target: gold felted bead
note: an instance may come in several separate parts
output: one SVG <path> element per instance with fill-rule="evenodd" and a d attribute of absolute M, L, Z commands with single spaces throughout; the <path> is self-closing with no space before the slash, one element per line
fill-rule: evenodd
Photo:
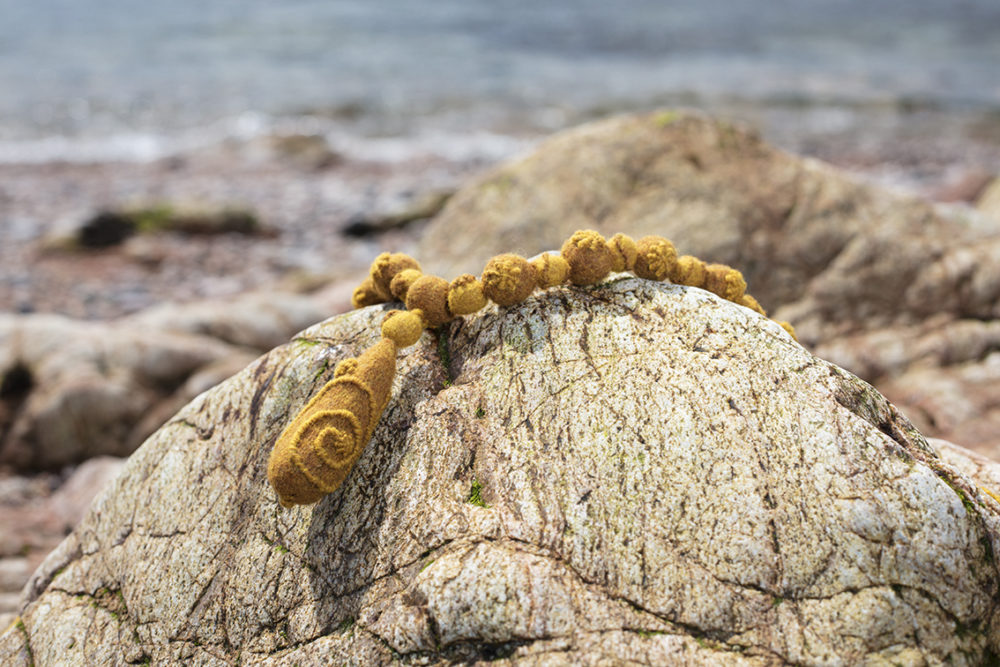
<path fill-rule="evenodd" d="M 401 271 L 394 276 L 390 283 L 390 290 L 394 298 L 398 301 L 405 302 L 407 293 L 410 287 L 422 274 L 419 269 L 408 268 Z"/>
<path fill-rule="evenodd" d="M 381 253 L 374 261 L 371 267 L 370 274 L 373 284 L 380 294 L 384 295 L 386 301 L 392 298 L 391 282 L 395 275 L 406 269 L 413 269 L 420 270 L 420 265 L 414 258 L 402 253 Z"/>
<path fill-rule="evenodd" d="M 334 373 L 335 378 L 344 375 L 349 375 L 356 372 L 358 361 L 354 358 L 348 358 L 337 364 Z"/>
<path fill-rule="evenodd" d="M 568 263 L 570 268 L 569 277 L 569 282 L 575 285 L 586 285 L 598 283 L 610 273 L 614 264 L 614 256 L 606 241 L 598 232 L 591 230 L 582 230 L 574 233 L 562 246 L 561 253 L 563 257 Z"/>
<path fill-rule="evenodd" d="M 795 331 L 793 327 L 789 322 L 785 321 L 776 321 L 794 340 L 798 341 Z"/>
<path fill-rule="evenodd" d="M 665 280 L 674 274 L 677 261 L 677 255 L 676 250 L 670 241 L 660 236 L 645 236 L 637 242 L 637 256 L 634 271 L 636 275 L 642 278 L 659 281 Z"/>
<path fill-rule="evenodd" d="M 703 287 L 707 276 L 707 264 L 702 260 L 696 257 L 689 255 L 685 255 L 678 258 L 674 273 L 670 276 L 673 283 L 696 287 Z"/>
<path fill-rule="evenodd" d="M 704 288 L 725 299 L 739 303 L 746 290 L 747 285 L 742 275 L 738 270 L 723 264 L 710 264 L 707 268 L 707 275 Z"/>
<path fill-rule="evenodd" d="M 314 503 L 341 485 L 370 439 L 389 398 L 396 367 L 396 345 L 391 339 L 384 338 L 367 350 L 352 364 L 340 364 L 336 377 L 325 385 L 289 423 L 278 438 L 269 458 L 267 475 L 282 507 Z"/>
<path fill-rule="evenodd" d="M 383 303 L 387 300 L 377 291 L 370 277 L 367 277 L 354 291 L 352 297 L 352 305 L 355 309 L 377 304 Z"/>
<path fill-rule="evenodd" d="M 637 246 L 635 241 L 630 237 L 621 233 L 617 233 L 608 241 L 608 245 L 612 252 L 613 259 L 612 272 L 633 271 L 637 257 Z"/>
<path fill-rule="evenodd" d="M 502 254 L 491 259 L 487 264 L 482 275 L 483 290 L 487 298 L 502 306 L 509 306 L 519 303 L 528 297 L 534 289 L 536 282 L 535 270 L 527 260 L 517 255 L 511 254 Z"/>
<path fill-rule="evenodd" d="M 415 281 L 409 288 L 405 302 L 408 310 L 421 310 L 428 326 L 433 328 L 453 319 L 447 308 L 447 303 L 449 283 L 442 278 L 430 275 L 423 275 Z"/>
<path fill-rule="evenodd" d="M 544 253 L 531 261 L 532 266 L 535 270 L 538 287 L 543 289 L 563 284 L 568 278 L 570 269 L 567 261 L 560 255 L 556 255 L 548 253 Z"/>
<path fill-rule="evenodd" d="M 742 305 L 766 317 L 767 313 L 755 298 L 748 294 L 744 294 L 739 302 Z"/>
<path fill-rule="evenodd" d="M 447 302 L 449 311 L 455 316 L 460 316 L 474 313 L 483 308 L 487 302 L 482 283 L 471 274 L 463 274 L 452 281 L 448 289 Z"/>
<path fill-rule="evenodd" d="M 419 311 L 397 311 L 389 311 L 383 322 L 381 332 L 384 337 L 392 339 L 398 348 L 408 347 L 416 343 L 423 333 L 424 325 Z"/>

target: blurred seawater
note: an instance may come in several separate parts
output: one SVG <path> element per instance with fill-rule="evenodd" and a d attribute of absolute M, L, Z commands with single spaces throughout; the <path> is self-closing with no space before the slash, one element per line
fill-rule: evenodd
<path fill-rule="evenodd" d="M 774 0 L 704 0 L 534 1 L 428 0 L 422 4 L 397 0 L 179 0 L 141 5 L 123 0 L 0 0 L 0 162 L 103 159 L 149 159 L 233 137 L 238 139 L 271 132 L 322 132 L 363 151 L 403 152 L 425 144 L 504 155 L 518 134 L 547 131 L 608 111 L 673 104 L 808 110 L 805 128 L 849 126 L 857 114 L 933 110 L 1000 118 L 1000 3 L 995 0 Z"/>

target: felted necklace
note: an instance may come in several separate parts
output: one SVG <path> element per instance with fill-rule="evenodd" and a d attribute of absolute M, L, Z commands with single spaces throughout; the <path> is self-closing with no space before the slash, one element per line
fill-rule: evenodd
<path fill-rule="evenodd" d="M 402 253 L 384 253 L 375 259 L 368 278 L 353 292 L 352 304 L 357 308 L 393 301 L 405 302 L 406 310 L 390 310 L 381 326 L 382 339 L 359 356 L 339 362 L 332 380 L 319 390 L 282 431 L 269 458 L 268 477 L 283 507 L 313 503 L 340 487 L 369 441 L 388 401 L 395 372 L 397 350 L 416 344 L 425 328 L 435 328 L 455 318 L 477 312 L 490 301 L 505 307 L 522 302 L 537 288 L 543 289 L 567 283 L 580 286 L 600 283 L 612 272 L 630 271 L 640 278 L 701 288 L 767 316 L 757 300 L 745 292 L 747 286 L 741 272 L 726 265 L 710 264 L 689 255 L 678 257 L 672 242 L 659 236 L 648 236 L 636 241 L 621 233 L 606 241 L 597 231 L 577 231 L 563 244 L 560 255 L 545 253 L 531 260 L 510 253 L 491 258 L 479 279 L 467 273 L 449 282 L 440 277 L 422 274 L 417 261 Z M 778 322 L 794 337 L 794 329 L 786 322 Z"/>

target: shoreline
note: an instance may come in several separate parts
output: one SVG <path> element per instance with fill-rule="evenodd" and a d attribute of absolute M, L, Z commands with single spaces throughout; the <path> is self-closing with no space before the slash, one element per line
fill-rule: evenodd
<path fill-rule="evenodd" d="M 501 161 L 525 152 L 549 135 L 522 129 L 516 134 L 480 133 L 498 138 L 494 144 L 435 146 L 433 137 L 381 139 L 382 153 L 363 154 L 361 137 L 352 149 L 311 134 L 266 134 L 241 141 L 233 140 L 151 161 L 0 163 L 0 312 L 53 312 L 86 319 L 110 319 L 163 303 L 222 298 L 281 284 L 331 282 L 356 277 L 379 251 L 408 251 L 418 238 L 419 224 L 362 239 L 343 236 L 340 231 L 356 218 L 399 211 L 427 193 L 453 191 Z M 706 110 L 711 114 L 757 128 L 765 140 L 786 150 L 828 162 L 861 179 L 911 195 L 937 201 L 969 201 L 1000 169 L 1000 117 L 935 110 L 808 108 L 739 105 Z M 252 211 L 274 236 L 188 236 L 171 233 L 137 236 L 114 248 L 69 253 L 46 250 L 48 241 L 101 211 L 130 206 L 193 204 L 215 207 L 234 206 Z"/>

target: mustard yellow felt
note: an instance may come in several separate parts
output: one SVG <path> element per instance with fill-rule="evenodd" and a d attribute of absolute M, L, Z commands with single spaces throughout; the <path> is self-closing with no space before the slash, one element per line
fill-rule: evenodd
<path fill-rule="evenodd" d="M 402 253 L 382 253 L 376 258 L 371 267 L 370 276 L 377 291 L 384 297 L 384 301 L 388 301 L 392 298 L 391 281 L 397 274 L 406 269 L 420 270 L 420 265 L 414 258 Z"/>
<path fill-rule="evenodd" d="M 612 252 L 613 260 L 612 271 L 618 272 L 627 271 L 633 271 L 638 254 L 637 243 L 630 237 L 622 233 L 618 233 L 608 240 L 608 245 Z"/>
<path fill-rule="evenodd" d="M 556 255 L 549 253 L 545 253 L 533 259 L 531 264 L 535 271 L 536 277 L 536 287 L 543 289 L 559 285 L 565 283 L 569 275 L 569 263 L 560 255 Z"/>
<path fill-rule="evenodd" d="M 742 305 L 766 317 L 767 313 L 755 298 L 748 294 L 744 294 L 739 302 Z"/>
<path fill-rule="evenodd" d="M 723 264 L 710 264 L 707 268 L 707 274 L 705 284 L 706 289 L 727 300 L 739 303 L 747 287 L 745 280 L 739 271 Z"/>
<path fill-rule="evenodd" d="M 386 316 L 381 328 L 382 335 L 393 340 L 399 349 L 408 347 L 416 343 L 422 335 L 424 328 L 424 324 L 419 311 L 392 311 Z"/>
<path fill-rule="evenodd" d="M 582 230 L 574 233 L 562 246 L 561 255 L 569 265 L 569 282 L 576 285 L 588 285 L 598 283 L 608 276 L 614 264 L 614 254 L 603 237 L 598 232 L 591 230 Z"/>
<path fill-rule="evenodd" d="M 655 236 L 645 236 L 637 242 L 637 255 L 634 271 L 638 277 L 657 281 L 666 280 L 673 275 L 677 261 L 677 255 L 676 250 L 671 242 L 663 237 Z"/>
<path fill-rule="evenodd" d="M 511 306 L 519 303 L 529 296 L 534 289 L 536 284 L 535 270 L 525 258 L 512 254 L 504 254 L 492 258 L 487 264 L 482 275 L 482 282 L 485 295 L 500 306 Z"/>
<path fill-rule="evenodd" d="M 390 282 L 390 291 L 394 299 L 398 301 L 405 302 L 408 291 L 414 282 L 423 275 L 419 269 L 408 268 L 401 271 L 394 276 Z"/>
<path fill-rule="evenodd" d="M 447 296 L 447 305 L 450 312 L 455 316 L 460 316 L 474 313 L 483 308 L 487 302 L 482 283 L 474 276 L 470 274 L 463 274 L 450 283 Z"/>
<path fill-rule="evenodd" d="M 347 370 L 326 384 L 292 420 L 277 439 L 268 464 L 268 477 L 282 505 L 311 504 L 341 485 L 370 439 L 379 418 L 387 403 L 395 371 L 396 344 L 390 339 L 384 338 L 359 356 L 356 363 L 338 366 Z"/>
<path fill-rule="evenodd" d="M 792 325 L 786 321 L 776 321 L 793 339 L 797 341 L 797 336 L 794 329 Z"/>
<path fill-rule="evenodd" d="M 354 291 L 352 297 L 352 304 L 354 308 L 360 308 L 385 302 L 387 300 L 376 289 L 370 277 L 367 277 Z"/>
<path fill-rule="evenodd" d="M 707 264 L 702 260 L 689 255 L 683 255 L 677 259 L 675 270 L 671 277 L 672 282 L 679 284 L 696 287 L 703 287 L 707 276 Z"/>
<path fill-rule="evenodd" d="M 449 285 L 447 281 L 439 277 L 430 275 L 423 275 L 414 282 L 409 288 L 406 299 L 406 307 L 410 310 L 420 309 L 429 327 L 436 327 L 453 319 L 448 310 L 447 304 Z"/>
<path fill-rule="evenodd" d="M 338 363 L 335 369 L 334 376 L 335 378 L 344 375 L 349 375 L 355 373 L 357 368 L 358 360 L 354 358 L 349 358 Z"/>

